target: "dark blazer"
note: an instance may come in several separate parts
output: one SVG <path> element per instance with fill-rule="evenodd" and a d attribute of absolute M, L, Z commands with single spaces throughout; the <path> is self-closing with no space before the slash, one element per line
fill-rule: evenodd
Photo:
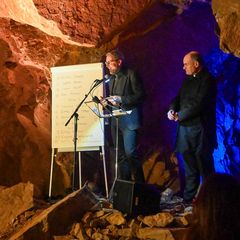
<path fill-rule="evenodd" d="M 207 146 L 212 148 L 216 146 L 216 80 L 212 76 L 206 69 L 202 69 L 195 77 L 191 76 L 187 76 L 183 83 L 177 96 L 172 102 L 169 108 L 175 110 L 173 111 L 178 112 L 179 120 L 179 124 L 177 133 L 176 150 L 180 152 L 183 152 L 187 150 L 196 150 L 200 151 Z"/>
<path fill-rule="evenodd" d="M 130 69 L 122 67 L 120 71 L 115 75 L 115 79 L 109 82 L 109 91 L 110 95 L 116 95 L 121 96 L 122 102 L 120 107 L 124 110 L 132 110 L 131 114 L 119 117 L 119 127 L 123 129 L 123 128 L 127 128 L 133 130 L 139 128 L 141 124 L 140 106 L 144 98 L 144 91 L 142 82 L 140 78 L 136 73 L 136 72 Z"/>

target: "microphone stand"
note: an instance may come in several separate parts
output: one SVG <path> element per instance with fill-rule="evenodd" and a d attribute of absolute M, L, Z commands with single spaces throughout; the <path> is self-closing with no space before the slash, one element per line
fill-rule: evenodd
<path fill-rule="evenodd" d="M 91 92 L 93 91 L 93 89 L 100 85 L 104 80 L 96 81 L 96 83 L 92 86 L 87 94 L 85 94 L 84 98 L 82 100 L 76 108 L 75 110 L 65 124 L 66 127 L 74 116 L 74 140 L 73 138 L 74 144 L 74 160 L 73 167 L 72 184 L 72 191 L 75 191 L 75 173 L 77 166 L 77 132 L 78 126 L 77 128 L 78 121 L 78 116 L 79 116 L 77 112 Z M 79 182 L 80 184 L 80 180 L 79 178 Z"/>

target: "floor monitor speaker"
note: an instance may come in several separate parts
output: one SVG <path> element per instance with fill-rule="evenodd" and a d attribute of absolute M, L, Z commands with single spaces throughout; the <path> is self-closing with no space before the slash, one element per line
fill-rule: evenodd
<path fill-rule="evenodd" d="M 160 206 L 160 191 L 153 185 L 149 184 L 145 184 L 128 181 L 117 179 L 115 182 L 113 190 L 113 208 L 132 216 L 141 215 L 146 215 L 153 214 L 159 212 Z"/>

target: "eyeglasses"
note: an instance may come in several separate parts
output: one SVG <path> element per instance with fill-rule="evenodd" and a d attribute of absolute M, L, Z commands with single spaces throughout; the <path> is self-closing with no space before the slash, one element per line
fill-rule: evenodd
<path fill-rule="evenodd" d="M 110 63 L 120 60 L 118 59 L 113 59 L 115 60 L 110 60 L 105 62 L 105 65 L 109 65 Z"/>

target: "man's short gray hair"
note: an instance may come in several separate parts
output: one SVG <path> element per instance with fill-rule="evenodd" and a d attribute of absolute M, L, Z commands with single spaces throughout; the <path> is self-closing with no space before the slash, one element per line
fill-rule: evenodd
<path fill-rule="evenodd" d="M 106 56 L 112 55 L 110 56 L 112 56 L 116 59 L 119 59 L 124 60 L 124 56 L 122 52 L 117 49 L 115 49 L 111 51 L 107 53 L 106 52 Z"/>

